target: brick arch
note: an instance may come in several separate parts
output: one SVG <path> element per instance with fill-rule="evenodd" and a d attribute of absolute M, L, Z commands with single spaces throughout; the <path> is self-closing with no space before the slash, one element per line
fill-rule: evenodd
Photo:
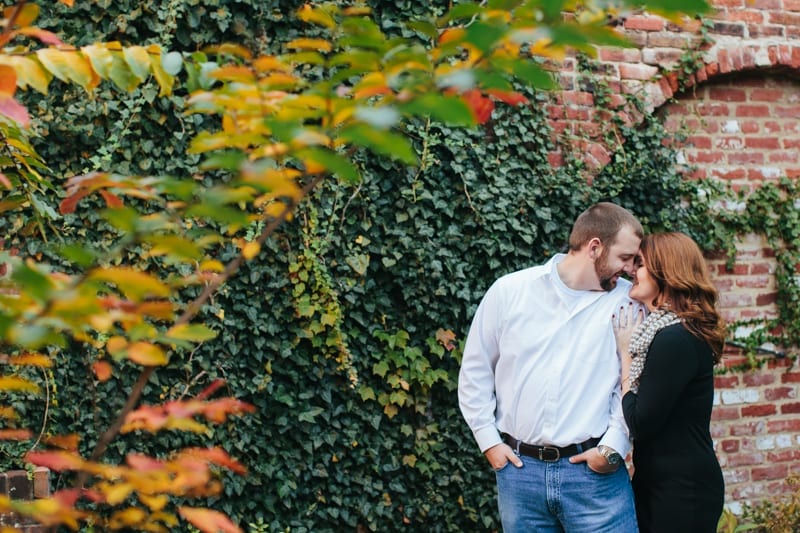
<path fill-rule="evenodd" d="M 702 65 L 692 74 L 687 76 L 683 83 L 687 90 L 719 77 L 739 72 L 760 71 L 766 70 L 800 78 L 796 71 L 800 66 L 800 43 L 783 42 L 779 43 L 772 39 L 764 39 L 747 41 L 726 39 L 721 39 L 703 54 Z M 672 69 L 657 79 L 646 83 L 644 92 L 646 105 L 651 110 L 660 107 L 681 90 L 680 74 Z"/>

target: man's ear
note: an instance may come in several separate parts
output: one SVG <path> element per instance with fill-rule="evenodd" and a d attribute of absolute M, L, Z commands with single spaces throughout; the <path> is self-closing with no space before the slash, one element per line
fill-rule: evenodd
<path fill-rule="evenodd" d="M 590 258 L 594 261 L 599 257 L 602 250 L 602 243 L 599 238 L 594 237 L 590 240 L 588 244 L 588 250 Z"/>

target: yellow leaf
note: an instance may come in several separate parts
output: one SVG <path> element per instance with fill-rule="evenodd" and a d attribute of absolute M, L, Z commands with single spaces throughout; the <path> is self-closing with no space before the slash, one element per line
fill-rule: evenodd
<path fill-rule="evenodd" d="M 30 86 L 42 94 L 47 94 L 49 83 L 53 77 L 43 68 L 40 63 L 25 56 L 0 55 L 0 64 L 10 66 L 16 73 L 18 86 L 24 89 Z"/>
<path fill-rule="evenodd" d="M 140 493 L 138 495 L 139 500 L 143 503 L 152 511 L 159 511 L 163 509 L 169 501 L 169 496 L 161 494 L 163 495 L 152 496 Z"/>
<path fill-rule="evenodd" d="M 22 354 L 24 355 L 13 356 L 9 358 L 8 363 L 12 365 L 29 366 L 34 366 L 48 368 L 52 366 L 52 360 L 48 357 L 42 354 L 34 353 Z"/>
<path fill-rule="evenodd" d="M 287 43 L 286 47 L 290 49 L 313 50 L 325 52 L 329 52 L 333 49 L 331 43 L 325 40 L 321 39 L 299 38 L 301 39 L 295 39 Z"/>
<path fill-rule="evenodd" d="M 336 23 L 332 16 L 321 7 L 306 4 L 298 10 L 297 15 L 300 20 L 317 24 L 325 27 L 332 30 L 336 25 Z"/>
<path fill-rule="evenodd" d="M 163 297 L 169 296 L 170 292 L 169 288 L 154 277 L 140 271 L 124 267 L 110 267 L 108 268 L 99 268 L 92 271 L 88 276 L 88 280 L 93 280 L 106 282 L 114 284 L 125 296 L 135 301 L 139 301 L 152 296 Z"/>
<path fill-rule="evenodd" d="M 278 57 L 272 56 L 260 56 L 253 62 L 253 66 L 258 72 L 262 72 L 282 71 L 286 72 L 291 71 L 291 67 L 282 62 Z"/>
<path fill-rule="evenodd" d="M 407 455 L 403 456 L 402 460 L 403 464 L 407 465 L 413 468 L 416 464 L 417 458 L 415 455 L 411 454 L 412 455 Z"/>
<path fill-rule="evenodd" d="M 139 341 L 131 344 L 127 349 L 127 353 L 128 359 L 145 366 L 162 366 L 167 364 L 169 359 L 162 349 L 158 346 L 150 343 Z"/>
<path fill-rule="evenodd" d="M 92 66 L 102 79 L 107 79 L 110 77 L 113 63 L 113 56 L 111 51 L 101 44 L 93 44 L 81 48 L 81 52 L 90 60 Z"/>
<path fill-rule="evenodd" d="M 160 53 L 153 53 L 151 50 L 149 57 L 150 57 L 151 69 L 153 75 L 159 85 L 160 89 L 159 96 L 167 96 L 171 95 L 173 85 L 175 78 L 164 70 Z"/>
<path fill-rule="evenodd" d="M 87 92 L 92 90 L 99 82 L 99 77 L 86 57 L 76 51 L 70 51 L 60 50 L 53 48 L 45 48 L 37 51 L 36 54 L 43 66 L 55 76 L 63 81 L 76 83 L 84 88 Z"/>
<path fill-rule="evenodd" d="M 206 433 L 208 430 L 207 426 L 194 420 L 186 418 L 181 418 L 169 417 L 163 428 L 167 429 L 197 433 Z"/>
<path fill-rule="evenodd" d="M 14 391 L 38 393 L 39 391 L 39 387 L 31 381 L 15 376 L 0 376 L 0 391 Z"/>
<path fill-rule="evenodd" d="M 109 505 L 116 505 L 121 503 L 132 493 L 134 488 L 132 484 L 126 483 L 119 483 L 113 484 L 104 483 L 96 485 L 96 486 L 105 496 Z"/>
<path fill-rule="evenodd" d="M 223 272 L 225 268 L 221 262 L 217 260 L 206 260 L 201 263 L 199 269 L 201 271 L 219 272 Z"/>
<path fill-rule="evenodd" d="M 257 242 L 247 242 L 242 249 L 242 254 L 246 260 L 250 260 L 257 256 L 260 251 L 260 244 Z"/>
<path fill-rule="evenodd" d="M 113 529 L 120 529 L 137 525 L 144 521 L 146 518 L 146 513 L 140 509 L 131 507 L 124 510 L 116 512 L 112 515 L 109 524 Z"/>
<path fill-rule="evenodd" d="M 201 342 L 215 338 L 217 334 L 214 330 L 202 324 L 179 324 L 169 329 L 165 335 L 172 339 L 189 340 L 187 341 Z"/>

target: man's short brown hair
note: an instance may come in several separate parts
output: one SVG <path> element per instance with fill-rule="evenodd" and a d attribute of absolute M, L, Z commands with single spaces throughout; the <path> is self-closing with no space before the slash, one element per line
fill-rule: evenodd
<path fill-rule="evenodd" d="M 576 251 L 589 242 L 592 238 L 598 238 L 605 247 L 613 245 L 621 228 L 629 226 L 640 239 L 645 235 L 641 224 L 631 212 L 624 208 L 610 202 L 601 202 L 592 206 L 580 214 L 573 225 L 569 240 L 569 246 L 570 250 Z"/>

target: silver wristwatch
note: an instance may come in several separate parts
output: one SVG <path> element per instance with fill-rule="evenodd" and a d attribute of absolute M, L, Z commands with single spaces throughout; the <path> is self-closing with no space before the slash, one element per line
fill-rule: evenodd
<path fill-rule="evenodd" d="M 622 462 L 622 458 L 620 454 L 610 447 L 605 445 L 598 445 L 597 448 L 600 454 L 608 461 L 609 465 L 616 465 Z"/>

